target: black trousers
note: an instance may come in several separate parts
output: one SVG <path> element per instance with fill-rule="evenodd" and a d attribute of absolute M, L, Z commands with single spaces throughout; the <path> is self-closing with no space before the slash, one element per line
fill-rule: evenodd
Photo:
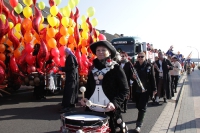
<path fill-rule="evenodd" d="M 179 78 L 179 76 L 177 75 L 171 75 L 171 85 L 172 91 L 174 89 L 176 91 L 177 86 Z"/>

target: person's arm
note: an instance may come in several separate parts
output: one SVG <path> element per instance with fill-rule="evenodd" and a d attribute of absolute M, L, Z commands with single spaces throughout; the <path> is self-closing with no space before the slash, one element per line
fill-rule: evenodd
<path fill-rule="evenodd" d="M 110 101 L 116 106 L 114 107 L 119 108 L 120 106 L 124 101 L 127 95 L 129 95 L 129 91 L 130 91 L 128 86 L 128 82 L 127 81 L 126 76 L 123 70 L 120 66 L 116 66 L 117 68 L 115 69 L 119 69 L 117 71 L 117 77 L 118 77 L 116 82 L 117 82 L 119 86 L 117 87 L 119 87 L 119 91 L 118 95 L 114 97 L 115 98 Z"/>
<path fill-rule="evenodd" d="M 152 65 L 151 70 L 150 81 L 152 89 L 152 91 L 155 91 L 153 92 L 157 91 L 156 82 L 155 76 L 154 67 Z"/>
<path fill-rule="evenodd" d="M 75 65 L 73 57 L 69 55 L 66 59 L 65 65 L 66 66 L 62 67 L 61 68 L 63 72 L 67 72 L 72 70 L 75 69 L 76 66 Z"/>
<path fill-rule="evenodd" d="M 173 70 L 173 66 L 169 60 L 166 60 L 168 67 L 169 65 L 168 70 Z"/>

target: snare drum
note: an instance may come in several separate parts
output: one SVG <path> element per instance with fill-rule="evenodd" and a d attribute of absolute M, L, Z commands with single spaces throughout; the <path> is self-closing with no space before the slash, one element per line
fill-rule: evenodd
<path fill-rule="evenodd" d="M 92 112 L 68 112 L 70 113 L 65 113 L 61 114 L 61 123 L 62 121 L 61 132 L 64 133 L 73 133 L 77 132 L 81 130 L 84 133 L 106 133 L 110 132 L 110 128 L 108 126 L 108 121 L 109 117 L 103 114 Z"/>

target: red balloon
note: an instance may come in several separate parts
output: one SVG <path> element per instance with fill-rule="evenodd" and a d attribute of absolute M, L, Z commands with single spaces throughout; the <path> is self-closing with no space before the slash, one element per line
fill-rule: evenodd
<path fill-rule="evenodd" d="M 106 38 L 103 34 L 99 34 L 98 38 L 100 39 L 98 40 L 106 40 Z"/>
<path fill-rule="evenodd" d="M 65 56 L 65 52 L 66 46 L 62 46 L 59 48 L 60 56 Z"/>
<path fill-rule="evenodd" d="M 51 51 L 51 55 L 54 57 L 59 57 L 59 51 L 57 47 L 56 48 L 52 48 Z"/>
<path fill-rule="evenodd" d="M 25 51 L 28 53 L 29 53 L 33 52 L 34 48 L 32 44 L 28 43 L 27 43 L 25 47 Z"/>
<path fill-rule="evenodd" d="M 18 2 L 18 0 L 11 0 L 9 1 L 10 3 L 13 8 L 17 6 Z"/>
<path fill-rule="evenodd" d="M 4 81 L 5 77 L 5 71 L 1 65 L 0 68 L 0 83 L 1 85 Z"/>
<path fill-rule="evenodd" d="M 36 67 L 32 65 L 31 65 L 27 67 L 27 71 L 29 74 L 36 71 Z"/>
<path fill-rule="evenodd" d="M 53 60 L 55 64 L 59 65 L 60 63 L 60 58 L 58 57 L 54 57 Z"/>
<path fill-rule="evenodd" d="M 35 57 L 31 55 L 33 54 L 28 54 L 25 59 L 26 61 L 29 65 L 33 65 L 35 62 Z"/>
<path fill-rule="evenodd" d="M 60 66 L 63 67 L 65 66 L 66 57 L 64 56 L 63 55 L 60 59 Z"/>

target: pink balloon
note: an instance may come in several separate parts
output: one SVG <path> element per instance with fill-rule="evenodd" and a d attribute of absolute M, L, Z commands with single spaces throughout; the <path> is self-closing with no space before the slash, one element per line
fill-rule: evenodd
<path fill-rule="evenodd" d="M 53 60 L 55 63 L 55 64 L 59 65 L 60 63 L 60 58 L 58 57 L 54 57 Z"/>
<path fill-rule="evenodd" d="M 52 48 L 51 51 L 51 55 L 54 57 L 59 57 L 59 51 L 57 47 L 56 48 Z"/>
<path fill-rule="evenodd" d="M 99 40 L 108 40 L 106 38 L 103 34 L 99 34 L 99 37 L 98 35 Z"/>
<path fill-rule="evenodd" d="M 66 57 L 64 56 L 63 55 L 60 59 L 60 66 L 63 67 L 65 66 Z"/>
<path fill-rule="evenodd" d="M 28 53 L 29 53 L 33 52 L 34 48 L 32 44 L 28 43 L 27 43 L 25 47 L 25 51 Z"/>
<path fill-rule="evenodd" d="M 64 56 L 65 54 L 65 52 L 66 46 L 62 46 L 59 48 L 60 56 Z"/>

